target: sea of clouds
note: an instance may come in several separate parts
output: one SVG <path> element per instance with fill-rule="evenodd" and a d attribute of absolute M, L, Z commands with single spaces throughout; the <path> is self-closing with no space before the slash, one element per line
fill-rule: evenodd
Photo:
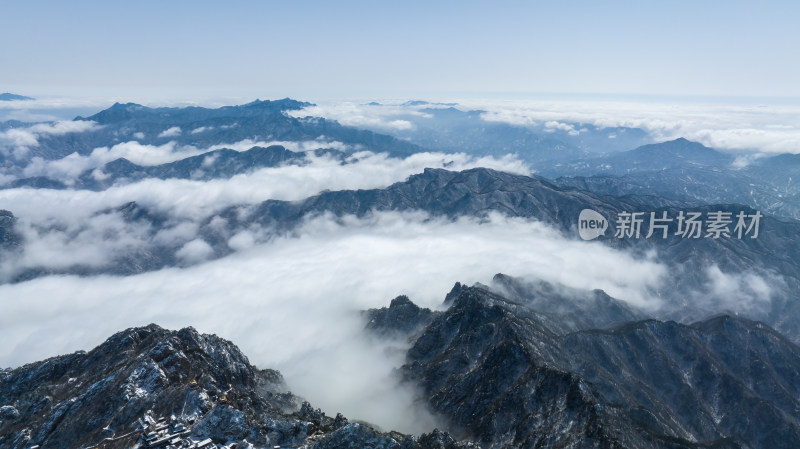
<path fill-rule="evenodd" d="M 417 212 L 380 212 L 362 218 L 321 216 L 307 219 L 292 234 L 262 238 L 264 230 L 252 229 L 235 234 L 228 242 L 234 254 L 211 261 L 212 249 L 199 233 L 201 223 L 231 205 L 254 205 L 269 199 L 297 201 L 327 190 L 383 188 L 430 167 L 458 170 L 481 167 L 528 175 L 532 168 L 512 156 L 497 158 L 429 152 L 398 158 L 363 150 L 350 155 L 346 161 L 307 153 L 307 163 L 254 170 L 226 179 L 207 180 L 149 179 L 96 191 L 17 188 L 0 190 L 0 208 L 14 212 L 24 244 L 18 253 L 0 255 L 0 282 L 28 269 L 58 270 L 77 265 L 103 266 L 119 255 L 167 243 L 175 245 L 180 266 L 126 277 L 51 275 L 24 282 L 0 284 L 0 366 L 11 367 L 76 350 L 91 348 L 121 329 L 153 323 L 173 329 L 189 326 L 233 340 L 256 365 L 282 370 L 292 390 L 328 412 L 367 420 L 388 428 L 411 432 L 427 431 L 441 424 L 421 407 L 411 386 L 400 386 L 392 373 L 403 361 L 404 341 L 376 341 L 363 333 L 362 309 L 387 306 L 392 298 L 404 293 L 419 305 L 438 309 L 454 282 L 488 284 L 497 272 L 582 290 L 600 289 L 643 310 L 656 311 L 664 304 L 660 292 L 670 289 L 671 268 L 659 262 L 657 253 L 638 256 L 595 242 L 584 242 L 535 221 L 493 214 L 486 219 L 462 218 L 450 221 Z M 574 131 L 573 122 L 644 128 L 656 138 L 687 137 L 723 149 L 799 152 L 796 110 L 787 107 L 710 109 L 656 105 L 557 103 L 464 102 L 458 107 L 484 109 L 483 119 L 524 125 L 543 121 L 553 128 Z M 66 182 L 121 156 L 141 165 L 158 165 L 224 147 L 244 151 L 256 145 L 280 144 L 299 152 L 321 147 L 347 149 L 339 142 L 313 140 L 308 142 L 244 141 L 200 149 L 171 143 L 147 146 L 134 139 L 81 156 L 76 154 L 57 160 L 31 159 L 25 168 L 25 176 L 49 176 Z M 716 298 L 726 307 L 754 307 L 772 296 L 771 280 L 757 274 L 733 275 L 710 266 L 707 287 L 696 299 Z M 299 113 L 332 117 L 347 125 L 407 130 L 411 123 L 395 117 L 400 114 L 425 115 L 414 108 L 344 103 L 311 107 Z M 98 125 L 89 121 L 42 123 L 0 132 L 7 157 L 21 156 L 44 134 L 92 132 Z M 160 229 L 127 220 L 115 209 L 131 201 L 168 218 Z M 171 130 L 172 134 L 198 130 Z"/>
<path fill-rule="evenodd" d="M 575 135 L 580 132 L 580 124 L 590 124 L 601 128 L 624 127 L 644 129 L 655 141 L 665 141 L 682 137 L 716 149 L 747 153 L 800 153 L 800 104 L 765 100 L 761 103 L 751 99 L 716 101 L 711 100 L 673 101 L 661 99 L 647 101 L 571 100 L 504 100 L 467 98 L 454 100 L 458 109 L 483 111 L 482 118 L 488 122 L 502 122 L 520 126 L 542 125 L 546 128 L 563 130 Z M 440 104 L 405 105 L 399 100 L 389 100 L 379 104 L 348 101 L 326 102 L 290 113 L 295 116 L 314 115 L 337 120 L 347 125 L 385 131 L 406 130 L 414 127 L 410 121 L 397 118 L 406 115 L 423 118 L 430 115 L 422 111 L 427 108 L 450 107 L 450 103 Z"/>

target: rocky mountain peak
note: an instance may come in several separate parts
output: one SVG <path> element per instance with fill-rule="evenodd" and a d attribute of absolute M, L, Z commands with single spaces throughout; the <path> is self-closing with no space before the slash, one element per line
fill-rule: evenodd
<path fill-rule="evenodd" d="M 262 448 L 271 447 L 377 447 L 413 449 L 444 449 L 438 442 L 446 440 L 448 449 L 473 447 L 466 443 L 457 443 L 448 435 L 440 432 L 431 437 L 416 438 L 394 432 L 382 433 L 366 423 L 351 423 L 342 414 L 332 418 L 289 392 L 280 372 L 253 367 L 245 356 L 233 343 L 215 335 L 203 334 L 190 326 L 174 332 L 152 324 L 119 331 L 88 353 L 81 351 L 12 369 L 0 371 L 0 448 L 22 449 L 37 445 L 43 448 L 94 447 L 101 443 L 106 448 L 159 447 L 168 443 L 177 448 L 225 449 L 233 446 Z M 392 310 L 414 306 L 409 300 Z"/>
<path fill-rule="evenodd" d="M 374 309 L 367 310 L 363 314 L 367 322 L 365 326 L 367 330 L 377 335 L 384 337 L 403 337 L 407 338 L 412 337 L 423 327 L 430 323 L 436 313 L 426 308 L 421 308 L 415 304 L 404 294 L 393 299 L 388 308 Z"/>

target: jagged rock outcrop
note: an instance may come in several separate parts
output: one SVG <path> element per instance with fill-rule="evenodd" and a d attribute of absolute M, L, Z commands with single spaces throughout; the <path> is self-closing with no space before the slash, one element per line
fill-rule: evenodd
<path fill-rule="evenodd" d="M 104 448 L 131 448 L 144 436 L 140 420 L 143 416 L 162 417 L 175 416 L 178 421 L 189 423 L 186 437 L 198 442 L 210 438 L 214 444 L 246 443 L 258 448 L 279 446 L 338 447 L 345 442 L 352 447 L 366 447 L 377 440 L 390 447 L 399 447 L 399 441 L 408 449 L 427 449 L 437 446 L 423 445 L 413 438 L 394 432 L 387 434 L 379 432 L 366 423 L 350 423 L 342 414 L 332 418 L 289 392 L 280 372 L 255 368 L 233 343 L 213 335 L 202 335 L 190 327 L 175 332 L 151 325 L 118 332 L 92 351 L 75 353 L 29 364 L 19 368 L 0 370 L 0 447 L 12 449 L 28 448 L 34 445 L 57 449 L 90 447 L 102 441 Z M 469 447 L 453 442 L 452 448 Z"/>
<path fill-rule="evenodd" d="M 427 308 L 422 308 L 413 303 L 407 296 L 401 295 L 392 300 L 388 308 L 372 309 L 364 312 L 365 319 L 367 320 L 366 329 L 378 335 L 385 337 L 412 336 L 430 323 L 436 315 L 436 313 Z"/>
<path fill-rule="evenodd" d="M 0 379 L 0 403 L 18 409 L 18 415 L 13 421 L 3 420 L 0 432 L 0 447 L 26 447 L 36 444 L 46 447 L 72 447 L 87 446 L 105 435 L 103 429 L 119 434 L 126 433 L 148 409 L 162 416 L 176 415 L 193 416 L 200 420 L 230 421 L 232 413 L 239 417 L 239 428 L 228 431 L 217 426 L 208 436 L 248 438 L 254 442 L 267 440 L 268 429 L 262 424 L 260 416 L 283 416 L 299 406 L 297 399 L 287 391 L 280 374 L 276 371 L 255 369 L 232 343 L 211 335 L 201 335 L 190 327 L 174 333 L 153 325 L 117 333 L 101 345 L 88 353 L 80 352 L 27 365 L 4 373 Z M 219 403 L 220 395 L 225 395 L 230 405 Z M 193 379 L 200 385 L 197 389 L 189 387 Z"/>

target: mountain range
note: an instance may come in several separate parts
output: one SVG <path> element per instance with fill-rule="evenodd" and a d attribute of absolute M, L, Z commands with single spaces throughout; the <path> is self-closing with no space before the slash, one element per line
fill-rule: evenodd
<path fill-rule="evenodd" d="M 619 447 L 624 448 L 795 447 L 800 439 L 797 396 L 800 355 L 800 348 L 764 324 L 725 315 L 687 325 L 650 319 L 617 323 L 607 327 L 557 331 L 562 314 L 545 306 L 545 302 L 559 303 L 540 289 L 534 294 L 520 295 L 513 301 L 481 287 L 462 288 L 447 310 L 439 314 L 415 338 L 401 371 L 406 380 L 421 385 L 430 406 L 485 447 Z M 595 299 L 589 308 L 598 306 L 608 298 Z M 502 283 L 518 282 L 504 277 Z"/>
<path fill-rule="evenodd" d="M 0 93 L 0 101 L 18 101 L 33 100 L 35 99 L 30 97 L 9 93 Z"/>
<path fill-rule="evenodd" d="M 463 152 L 478 156 L 515 154 L 539 168 L 553 164 L 565 163 L 588 156 L 627 150 L 653 141 L 644 130 L 630 127 L 602 127 L 589 123 L 545 121 L 517 124 L 494 118 L 491 114 L 484 110 L 465 109 L 457 104 L 447 104 L 412 101 L 400 105 L 403 109 L 385 116 L 385 120 L 406 122 L 410 125 L 401 127 L 371 126 L 368 121 L 364 126 L 376 132 L 386 133 L 424 147 L 449 152 Z M 397 109 L 397 105 L 367 104 L 381 111 Z"/>
<path fill-rule="evenodd" d="M 187 328 L 174 333 L 154 325 L 120 331 L 97 348 L 0 371 L 0 441 L 3 447 L 83 447 L 101 442 L 107 447 L 129 447 L 146 438 L 146 417 L 169 417 L 182 432 L 179 439 L 196 442 L 208 439 L 217 447 L 238 443 L 263 447 L 303 445 L 307 447 L 442 448 L 701 448 L 796 447 L 799 441 L 800 348 L 763 323 L 726 315 L 688 324 L 644 318 L 601 291 L 581 292 L 497 274 L 492 286 L 456 284 L 439 311 L 418 308 L 408 297 L 395 298 L 387 308 L 364 311 L 365 332 L 381 338 L 406 337 L 410 343 L 397 380 L 419 386 L 421 398 L 446 424 L 450 434 L 438 430 L 418 437 L 383 431 L 368 423 L 327 416 L 290 392 L 285 379 L 275 370 L 254 368 L 232 342 Z M 512 299 L 500 293 L 514 291 Z"/>
<path fill-rule="evenodd" d="M 369 148 L 373 151 L 405 156 L 422 150 L 417 146 L 396 138 L 360 129 L 343 126 L 336 122 L 314 117 L 296 118 L 286 115 L 287 111 L 298 110 L 311 104 L 288 99 L 273 101 L 255 101 L 244 105 L 215 108 L 192 107 L 180 108 L 152 108 L 132 103 L 121 104 L 117 103 L 105 110 L 87 117 L 76 117 L 74 121 L 93 122 L 97 126 L 83 132 L 47 133 L 38 136 L 36 145 L 27 149 L 26 158 L 40 157 L 46 160 L 60 159 L 72 154 L 87 155 L 99 147 L 111 147 L 116 144 L 133 141 L 148 145 L 162 145 L 172 141 L 181 146 L 192 146 L 200 148 L 229 144 L 249 139 L 253 141 L 313 141 L 321 136 L 355 148 Z M 19 161 L 0 154 L 0 160 L 10 171 Z"/>
<path fill-rule="evenodd" d="M 411 101 L 390 118 L 403 126 L 366 125 L 363 129 L 305 114 L 311 103 L 287 99 L 222 107 L 149 107 L 127 102 L 65 123 L 0 122 L 0 196 L 13 199 L 44 194 L 96 201 L 81 214 L 61 206 L 61 217 L 29 218 L 39 212 L 0 205 L 0 289 L 59 274 L 108 279 L 220 259 L 239 251 L 235 236 L 254 235 L 253 244 L 298 241 L 306 225 L 321 217 L 342 226 L 382 214 L 415 214 L 421 223 L 484 223 L 511 220 L 568 243 L 607 250 L 664 269 L 659 282 L 641 288 L 654 305 L 642 305 L 606 289 L 581 289 L 543 280 L 506 275 L 501 265 L 489 285 L 456 283 L 438 307 L 420 307 L 407 295 L 396 296 L 386 307 L 360 311 L 365 342 L 390 343 L 403 356 L 389 381 L 415 392 L 415 400 L 435 416 L 441 428 L 415 437 L 379 427 L 364 416 L 329 416 L 292 392 L 293 380 L 270 368 L 254 366 L 233 342 L 189 328 L 173 331 L 152 325 L 121 330 L 95 348 L 0 371 L 0 447 L 7 448 L 256 447 L 437 449 L 590 448 L 800 448 L 800 295 L 800 155 L 734 154 L 681 138 L 657 143 L 642 129 L 561 122 L 510 124 L 480 110 L 461 110 L 459 105 Z M 373 188 L 319 189 L 287 201 L 269 195 L 176 215 L 149 197 L 150 180 L 192 180 L 164 185 L 230 182 L 265 168 L 303 172 L 321 158 L 338 168 L 352 168 L 362 150 L 394 156 L 391 161 L 412 166 L 421 153 L 438 152 L 500 158 L 513 154 L 533 172 L 521 175 L 483 167 L 465 169 L 427 168 Z M 69 244 L 129 242 L 137 244 L 108 244 L 107 260 L 46 265 L 28 252 L 48 250 L 63 238 Z M 760 218 L 759 228 L 712 239 L 709 221 L 714 214 Z M 671 217 L 655 236 L 622 234 L 623 217 L 633 212 L 646 217 Z M 580 217 L 588 211 L 608 225 L 593 242 L 582 242 Z M 154 163 L 109 153 L 117 145 L 143 146 L 159 154 Z M 688 213 L 707 219 L 698 238 L 686 238 L 679 218 Z M 80 166 L 62 177 L 36 168 Z M 199 244 L 204 257 L 182 257 L 189 243 Z M 558 266 L 558 254 L 544 255 L 536 263 Z M 365 269 L 348 281 L 367 282 L 371 267 Z M 262 194 L 261 185 L 247 184 L 248 198 Z M 195 193 L 194 189 L 170 204 L 179 205 Z M 475 264 L 488 264 L 475 249 Z"/>
<path fill-rule="evenodd" d="M 695 206 L 658 197 L 629 195 L 620 197 L 601 196 L 588 191 L 560 187 L 543 178 L 510 174 L 482 168 L 457 172 L 433 168 L 383 189 L 324 192 L 301 201 L 268 200 L 254 206 L 231 207 L 204 219 L 200 225 L 199 236 L 213 248 L 215 257 L 222 257 L 234 251 L 227 242 L 238 232 L 258 227 L 274 235 L 281 235 L 294 229 L 310 217 L 325 213 L 340 217 L 348 215 L 359 217 L 382 211 L 421 211 L 450 219 L 461 217 L 484 217 L 490 212 L 540 221 L 558 229 L 568 238 L 576 238 L 578 216 L 583 209 L 591 209 L 610 219 L 625 211 L 641 211 L 677 217 L 682 210 L 693 210 L 704 215 L 714 211 L 753 214 L 758 212 L 744 205 L 726 204 Z M 800 338 L 800 327 L 795 317 L 800 316 L 796 292 L 800 290 L 800 240 L 800 222 L 765 216 L 759 222 L 763 230 L 758 238 L 686 239 L 677 235 L 677 222 L 673 220 L 668 227 L 668 238 L 634 239 L 615 238 L 611 232 L 599 238 L 604 244 L 642 254 L 655 249 L 661 262 L 670 267 L 680 284 L 668 291 L 651 293 L 668 299 L 660 317 L 682 320 L 696 319 L 718 311 L 719 304 L 709 305 L 692 300 L 692 292 L 705 289 L 707 267 L 716 264 L 723 272 L 735 275 L 752 272 L 781 279 L 783 286 L 775 285 L 779 290 L 766 309 L 753 311 L 753 317 L 764 320 L 793 339 Z M 165 242 L 138 251 L 121 254 L 110 264 L 98 267 L 72 266 L 61 272 L 85 275 L 98 273 L 131 274 L 174 265 L 179 243 Z M 133 202 L 114 209 L 129 222 L 142 224 L 154 234 L 164 227 L 167 217 Z M 17 275 L 13 282 L 50 274 L 53 270 L 31 269 Z M 220 218 L 227 225 L 221 228 L 213 224 Z"/>
<path fill-rule="evenodd" d="M 633 150 L 614 154 L 606 157 L 582 160 L 563 166 L 554 166 L 542 171 L 543 175 L 553 178 L 558 185 L 575 187 L 607 195 L 620 196 L 634 194 L 664 197 L 695 204 L 734 203 L 745 204 L 772 214 L 794 218 L 800 217 L 800 191 L 794 181 L 800 173 L 800 158 L 791 154 L 782 154 L 758 158 L 740 167 L 732 155 L 720 152 L 683 138 L 671 141 L 643 146 Z"/>

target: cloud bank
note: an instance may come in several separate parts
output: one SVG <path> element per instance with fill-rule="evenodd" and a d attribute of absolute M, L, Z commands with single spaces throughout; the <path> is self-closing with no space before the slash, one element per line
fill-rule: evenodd
<path fill-rule="evenodd" d="M 657 141 L 671 140 L 680 137 L 699 142 L 710 147 L 725 150 L 762 152 L 767 153 L 800 153 L 800 105 L 754 104 L 684 102 L 669 103 L 662 101 L 525 101 L 463 100 L 459 103 L 468 108 L 485 110 L 483 120 L 504 122 L 524 126 L 552 121 L 591 124 L 602 128 L 613 127 L 643 128 Z"/>
<path fill-rule="evenodd" d="M 665 271 L 656 261 L 636 259 L 600 244 L 564 239 L 559 233 L 540 223 L 494 215 L 484 222 L 465 218 L 452 222 L 434 219 L 419 213 L 379 213 L 365 219 L 320 217 L 307 221 L 293 237 L 281 237 L 259 245 L 243 238 L 239 243 L 240 251 L 229 257 L 183 269 L 172 268 L 130 277 L 94 277 L 52 276 L 17 284 L 0 286 L 4 312 L 0 316 L 0 366 L 11 366 L 78 349 L 89 349 L 117 330 L 153 322 L 172 329 L 192 325 L 204 332 L 214 332 L 237 343 L 257 366 L 281 369 L 293 390 L 327 411 L 372 421 L 385 428 L 417 432 L 431 429 L 436 423 L 413 409 L 414 394 L 391 381 L 392 369 L 401 363 L 402 343 L 388 343 L 376 346 L 364 338 L 360 309 L 386 306 L 391 298 L 404 293 L 423 306 L 438 308 L 455 281 L 488 283 L 498 270 L 514 276 L 531 276 L 577 288 L 602 288 L 614 295 L 640 305 L 655 305 L 646 293 L 660 285 Z M 190 241 L 184 248 L 186 257 L 203 257 L 203 242 Z"/>
<path fill-rule="evenodd" d="M 262 169 L 225 179 L 203 181 L 172 179 L 148 179 L 131 184 L 116 186 L 103 191 L 34 189 L 24 188 L 0 190 L 0 206 L 13 212 L 18 219 L 18 229 L 27 242 L 20 255 L 0 260 L 0 279 L 7 280 L 28 269 L 64 269 L 71 262 L 76 265 L 97 266 L 108 262 L 110 254 L 123 254 L 127 251 L 143 250 L 154 245 L 184 245 L 192 241 L 201 222 L 229 206 L 257 204 L 268 199 L 292 201 L 304 199 L 325 190 L 341 190 L 383 188 L 431 166 L 459 170 L 482 166 L 524 174 L 531 172 L 526 165 L 511 157 L 499 158 L 474 158 L 461 154 L 420 153 L 403 159 L 367 152 L 360 152 L 350 156 L 344 164 L 338 159 L 308 154 L 308 164 L 303 166 L 292 165 Z M 133 226 L 112 210 L 132 201 L 167 218 L 162 229 L 158 230 Z M 136 143 L 115 146 L 113 152 L 132 151 L 151 161 L 175 149 L 171 144 L 160 147 L 144 146 Z M 197 262 L 205 259 L 199 241 L 175 256 L 186 263 Z M 76 173 L 87 167 L 85 160 L 66 158 L 59 161 L 61 173 Z M 100 158 L 110 157 L 105 151 L 94 156 Z M 233 244 L 240 244 L 246 236 L 241 236 Z"/>
<path fill-rule="evenodd" d="M 500 158 L 485 157 L 477 158 L 462 154 L 418 153 L 405 158 L 394 158 L 382 153 L 378 154 L 365 151 L 353 154 L 343 164 L 340 160 L 324 156 L 318 157 L 308 154 L 308 165 L 271 167 L 237 175 L 229 179 L 202 181 L 171 179 L 166 180 L 150 179 L 131 184 L 113 187 L 101 192 L 85 191 L 64 191 L 44 189 L 0 189 L 0 203 L 20 218 L 38 221 L 46 218 L 71 216 L 84 217 L 101 210 L 134 201 L 180 217 L 203 217 L 228 206 L 238 204 L 254 204 L 269 199 L 293 201 L 303 199 L 325 190 L 336 190 L 381 188 L 404 180 L 410 175 L 421 172 L 426 168 L 445 168 L 456 171 L 479 167 L 486 167 L 518 174 L 531 174 L 531 167 L 511 156 Z M 172 148 L 170 144 L 160 147 L 143 146 L 137 143 L 118 146 L 112 152 L 121 155 L 128 151 L 134 152 L 151 162 L 160 157 L 162 151 Z M 62 160 L 64 173 L 80 171 L 69 165 L 70 160 Z M 105 149 L 97 159 L 110 158 Z M 75 166 L 86 167 L 82 161 Z"/>
<path fill-rule="evenodd" d="M 307 107 L 299 110 L 287 111 L 288 115 L 297 118 L 303 118 L 307 116 L 322 117 L 337 121 L 343 125 L 355 127 L 389 131 L 396 130 L 413 130 L 414 126 L 410 121 L 398 118 L 397 116 L 411 115 L 418 117 L 430 117 L 430 115 L 420 111 L 421 107 L 414 107 L 395 105 L 364 104 L 346 101 L 333 103 L 331 102 Z"/>
<path fill-rule="evenodd" d="M 543 126 L 545 131 L 562 130 L 574 136 L 582 132 L 579 125 L 590 124 L 601 128 L 618 127 L 640 128 L 648 132 L 656 142 L 683 137 L 717 149 L 749 152 L 780 153 L 800 153 L 800 104 L 767 102 L 763 103 L 726 101 L 709 102 L 678 100 L 671 102 L 664 100 L 645 101 L 565 100 L 507 100 L 466 98 L 457 100 L 457 108 L 463 111 L 474 110 L 485 111 L 481 117 L 488 122 L 502 122 L 520 126 Z M 404 105 L 402 100 L 390 100 L 381 104 L 368 104 L 352 102 L 326 102 L 291 113 L 295 116 L 314 115 L 336 120 L 345 125 L 381 130 L 388 132 L 413 129 L 413 124 L 393 123 L 409 116 L 422 118 L 431 117 L 420 109 L 450 107 L 438 104 Z"/>

